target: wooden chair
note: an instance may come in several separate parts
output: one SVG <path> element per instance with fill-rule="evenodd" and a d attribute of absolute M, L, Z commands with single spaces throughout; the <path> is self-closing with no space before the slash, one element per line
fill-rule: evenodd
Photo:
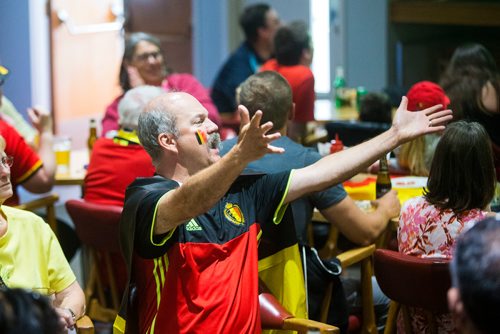
<path fill-rule="evenodd" d="M 339 329 L 333 326 L 324 323 L 302 318 L 297 318 L 285 309 L 270 292 L 262 281 L 259 279 L 259 298 L 261 318 L 261 324 L 263 329 L 272 329 L 297 331 L 299 334 L 306 333 L 310 330 L 314 329 L 318 329 L 321 334 L 332 333 L 339 333 Z"/>
<path fill-rule="evenodd" d="M 328 238 L 323 246 L 318 252 L 321 258 L 326 259 L 336 256 L 341 263 L 342 269 L 345 270 L 350 266 L 360 263 L 360 269 L 362 310 L 361 329 L 361 333 L 377 333 L 374 308 L 372 285 L 373 267 L 372 256 L 376 248 L 374 244 L 368 246 L 355 248 L 341 253 L 337 247 L 339 232 L 337 228 L 330 226 L 329 234 Z M 331 302 L 331 297 L 334 283 L 330 283 L 327 288 L 322 304 L 320 322 L 326 322 Z M 311 223 L 308 229 L 310 244 L 314 245 L 313 233 Z M 316 213 L 313 220 L 320 220 L 314 218 L 319 216 Z M 325 221 L 323 217 L 321 221 Z"/>
<path fill-rule="evenodd" d="M 121 257 L 119 242 L 119 223 L 122 207 L 90 203 L 82 200 L 68 200 L 66 204 L 66 208 L 74 223 L 76 232 L 89 256 L 90 268 L 85 290 L 88 314 L 92 319 L 104 322 L 113 322 L 119 309 L 121 298 L 121 293 L 118 281 L 114 271 L 121 265 L 125 268 L 125 264 Z M 117 259 L 123 262 L 117 263 Z"/>
<path fill-rule="evenodd" d="M 374 334 L 377 333 L 377 329 L 375 319 L 374 304 L 373 300 L 372 283 L 373 268 L 372 255 L 376 249 L 374 244 L 368 246 L 355 248 L 341 253 L 337 255 L 337 258 L 340 262 L 343 270 L 355 264 L 359 263 L 361 266 L 360 270 L 361 284 L 362 317 L 361 326 L 361 332 Z M 330 283 L 326 289 L 324 298 L 322 304 L 320 321 L 325 323 L 328 316 L 328 311 L 330 307 L 333 288 L 333 283 Z"/>
<path fill-rule="evenodd" d="M 430 326 L 431 333 L 437 333 L 437 327 L 434 314 L 448 313 L 447 292 L 451 285 L 451 279 L 449 273 L 449 260 L 441 258 L 420 258 L 385 249 L 377 249 L 374 255 L 374 265 L 376 278 L 383 292 L 392 300 L 384 333 L 395 333 L 398 313 L 402 311 L 405 333 L 412 333 L 411 324 L 407 307 L 411 306 L 425 309 L 427 321 Z"/>
<path fill-rule="evenodd" d="M 46 217 L 45 219 L 50 226 L 56 236 L 57 236 L 57 224 L 55 210 L 55 203 L 59 198 L 58 194 L 52 193 L 47 195 L 25 203 L 20 204 L 14 207 L 22 210 L 33 211 L 43 208 L 45 208 L 46 212 Z"/>

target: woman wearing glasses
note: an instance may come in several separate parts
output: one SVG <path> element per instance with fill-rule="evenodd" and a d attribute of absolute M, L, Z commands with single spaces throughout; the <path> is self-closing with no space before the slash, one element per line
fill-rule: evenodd
<path fill-rule="evenodd" d="M 13 195 L 12 185 L 10 179 L 10 169 L 14 162 L 12 157 L 5 154 L 6 145 L 4 138 L 0 136 L 0 265 L 0 284 L 10 288 L 25 288 L 39 293 L 48 295 L 53 298 L 53 305 L 59 317 L 61 325 L 67 328 L 73 327 L 76 320 L 84 314 L 85 304 L 85 296 L 72 271 L 63 253 L 56 237 L 48 225 L 41 218 L 30 212 L 12 208 L 2 204 Z"/>
<path fill-rule="evenodd" d="M 16 157 L 16 164 L 11 173 L 14 193 L 5 204 L 14 205 L 18 204 L 18 197 L 16 191 L 17 185 L 21 185 L 27 190 L 33 193 L 45 193 L 51 190 L 54 182 L 56 168 L 55 157 L 53 150 L 52 117 L 47 111 L 31 108 L 29 108 L 28 113 L 32 122 L 38 133 L 38 141 L 36 150 L 27 142 L 17 130 L 17 126 L 9 124 L 3 114 L 0 117 L 0 133 L 9 145 L 6 149 L 6 154 Z M 0 113 L 3 109 L 3 95 L 2 86 L 9 73 L 5 67 L 0 66 Z"/>
<path fill-rule="evenodd" d="M 210 97 L 207 90 L 194 76 L 184 73 L 172 73 L 166 64 L 164 54 L 159 39 L 151 35 L 141 32 L 137 32 L 132 34 L 125 40 L 125 49 L 120 70 L 119 81 L 124 93 L 133 88 L 143 85 L 161 86 L 165 91 L 179 91 L 186 92 L 194 96 L 207 110 L 209 114 L 209 118 L 218 125 L 221 124 L 219 114 Z M 105 135 L 110 131 L 119 129 L 118 118 L 118 103 L 123 98 L 123 94 L 113 101 L 107 108 L 102 123 L 102 136 L 112 137 L 113 133 Z"/>

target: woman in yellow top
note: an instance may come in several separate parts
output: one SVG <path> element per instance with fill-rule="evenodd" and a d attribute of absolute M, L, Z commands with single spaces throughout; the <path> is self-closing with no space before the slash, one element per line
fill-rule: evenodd
<path fill-rule="evenodd" d="M 53 305 L 59 317 L 61 323 L 66 329 L 74 326 L 76 319 L 84 315 L 85 307 L 85 299 L 84 294 L 73 273 L 63 253 L 56 237 L 48 225 L 41 218 L 30 212 L 9 207 L 2 204 L 13 194 L 10 178 L 10 168 L 13 163 L 13 158 L 5 155 L 5 140 L 0 135 L 0 285 L 9 288 L 24 288 L 51 296 L 53 293 Z"/>

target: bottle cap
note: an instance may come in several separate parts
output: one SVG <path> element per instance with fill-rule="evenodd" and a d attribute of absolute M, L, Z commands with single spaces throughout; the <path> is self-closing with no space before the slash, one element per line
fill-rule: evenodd
<path fill-rule="evenodd" d="M 344 75 L 344 70 L 342 66 L 337 66 L 336 69 L 336 77 L 343 77 Z"/>
<path fill-rule="evenodd" d="M 337 132 L 335 135 L 335 139 L 331 141 L 330 152 L 330 154 L 343 150 L 344 146 L 342 141 L 339 138 Z"/>

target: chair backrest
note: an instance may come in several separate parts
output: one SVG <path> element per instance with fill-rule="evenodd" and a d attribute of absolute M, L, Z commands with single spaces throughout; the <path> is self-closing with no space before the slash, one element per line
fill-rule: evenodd
<path fill-rule="evenodd" d="M 121 206 L 104 205 L 86 202 L 82 200 L 70 200 L 66 202 L 66 208 L 74 223 L 76 232 L 82 243 L 98 251 L 104 251 L 114 253 L 120 253 L 119 234 L 119 222 L 122 210 Z"/>
<path fill-rule="evenodd" d="M 390 125 L 383 123 L 368 122 L 348 121 L 336 121 L 325 124 L 325 127 L 328 133 L 329 141 L 335 138 L 336 133 L 345 146 L 353 146 L 376 136 L 389 129 Z"/>
<path fill-rule="evenodd" d="M 436 313 L 444 313 L 448 312 L 447 298 L 447 292 L 451 285 L 451 280 L 449 272 L 449 260 L 441 258 L 420 258 L 385 249 L 377 249 L 374 255 L 374 263 L 375 275 L 382 291 L 391 299 L 403 305 L 420 307 Z"/>

